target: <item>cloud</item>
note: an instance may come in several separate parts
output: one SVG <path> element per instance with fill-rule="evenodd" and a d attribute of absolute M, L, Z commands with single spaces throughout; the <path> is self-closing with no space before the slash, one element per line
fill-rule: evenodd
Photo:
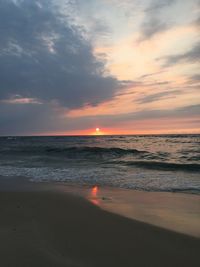
<path fill-rule="evenodd" d="M 195 74 L 189 77 L 189 81 L 193 82 L 194 83 L 199 83 L 200 81 L 200 74 Z"/>
<path fill-rule="evenodd" d="M 141 104 L 149 103 L 160 100 L 160 99 L 164 99 L 173 97 L 178 94 L 180 94 L 180 91 L 176 90 L 172 90 L 170 91 L 166 91 L 153 94 L 141 97 L 135 101 Z"/>
<path fill-rule="evenodd" d="M 72 26 L 68 18 L 61 15 L 55 5 L 55 1 L 48 0 L 18 1 L 4 0 L 0 2 L 0 51 L 0 99 L 9 99 L 18 94 L 22 98 L 37 99 L 42 102 L 55 102 L 68 108 L 75 108 L 80 107 L 86 104 L 95 105 L 111 98 L 118 91 L 121 86 L 120 82 L 114 77 L 105 74 L 105 67 L 103 62 L 95 58 L 91 44 L 83 36 L 84 29 L 78 27 Z"/>
<path fill-rule="evenodd" d="M 94 44 L 98 43 L 103 40 L 110 39 L 110 35 L 112 31 L 108 22 L 108 19 L 105 14 L 105 10 L 108 3 L 104 3 L 104 1 L 95 0 L 89 0 L 85 1 L 81 0 L 59 0 L 58 2 L 60 3 L 59 8 L 60 12 L 69 18 L 74 26 L 84 28 L 84 36 L 88 39 Z M 110 18 L 110 12 L 108 16 Z M 108 7 L 109 9 L 109 4 Z"/>
<path fill-rule="evenodd" d="M 39 104 L 24 105 L 4 103 L 0 105 L 0 135 L 21 135 L 53 133 L 67 133 L 69 131 L 79 131 L 94 128 L 97 124 L 104 128 L 121 127 L 122 133 L 124 129 L 123 124 L 127 123 L 133 126 L 137 122 L 149 129 L 151 129 L 151 124 L 146 121 L 159 120 L 161 119 L 159 126 L 162 127 L 162 119 L 168 119 L 164 124 L 168 123 L 168 126 L 175 119 L 182 120 L 180 119 L 189 120 L 196 120 L 199 118 L 200 110 L 200 105 L 194 105 L 182 107 L 183 108 L 169 109 L 141 110 L 141 111 L 123 114 L 109 115 L 103 115 L 79 117 L 74 118 L 66 116 L 63 116 L 63 109 L 60 108 L 51 104 L 37 105 Z M 197 122 L 196 124 L 197 128 L 199 125 Z"/>
<path fill-rule="evenodd" d="M 96 116 L 92 118 L 92 116 L 89 116 L 82 119 L 92 121 L 93 118 L 95 121 L 99 121 L 104 126 L 120 125 L 120 123 L 131 121 L 133 122 L 135 121 L 150 120 L 167 118 L 168 120 L 176 118 L 184 118 L 199 117 L 200 111 L 200 105 L 193 105 L 189 106 L 185 106 L 180 108 L 172 109 L 165 109 L 145 110 L 130 113 L 113 115 L 106 115 Z M 149 127 L 151 127 L 150 124 Z"/>
<path fill-rule="evenodd" d="M 139 40 L 139 41 L 143 41 L 147 40 L 151 38 L 155 35 L 164 31 L 169 30 L 167 29 L 171 26 L 167 22 L 162 20 L 159 15 L 162 10 L 163 9 L 170 6 L 171 5 L 177 1 L 175 0 L 153 0 L 150 4 L 148 8 L 145 9 L 145 18 L 141 26 L 141 36 Z"/>
<path fill-rule="evenodd" d="M 176 121 L 176 125 L 179 121 L 179 127 L 181 127 L 182 121 L 186 121 L 186 125 L 184 125 L 188 131 L 191 128 L 190 121 L 193 121 L 193 127 L 197 129 L 199 128 L 199 123 L 200 105 L 190 105 L 192 106 L 187 106 L 179 108 L 173 109 L 162 109 L 142 110 L 137 112 L 127 113 L 125 114 L 109 115 L 91 116 L 76 118 L 68 123 L 72 123 L 70 127 L 74 130 L 79 130 L 78 125 L 85 126 L 81 129 L 86 129 L 94 127 L 94 125 L 101 125 L 102 128 L 118 128 L 121 132 L 125 131 L 129 129 L 133 130 L 136 124 L 141 126 L 139 127 L 144 127 L 147 131 L 152 129 L 152 122 L 158 121 L 159 129 L 169 126 L 169 130 L 173 130 L 172 126 L 174 121 Z M 140 130 L 138 127 L 138 133 Z"/>
<path fill-rule="evenodd" d="M 162 74 L 164 71 L 162 70 L 160 71 L 159 71 L 151 73 L 147 73 L 140 76 L 139 79 L 143 79 L 151 77 Z"/>
<path fill-rule="evenodd" d="M 193 23 L 194 26 L 198 28 L 196 29 L 200 28 L 200 15 Z"/>
<path fill-rule="evenodd" d="M 157 60 L 164 60 L 164 62 L 163 66 L 166 67 L 172 66 L 172 65 L 184 62 L 195 63 L 199 63 L 200 61 L 200 42 L 199 42 L 190 50 L 184 53 L 175 55 L 171 55 L 160 58 Z"/>
<path fill-rule="evenodd" d="M 0 103 L 0 135 L 28 135 L 34 133 L 40 133 L 49 129 L 53 129 L 61 127 L 61 123 L 60 116 L 57 110 L 53 108 L 48 104 L 42 105 L 31 103 L 33 104 L 20 104 Z"/>
<path fill-rule="evenodd" d="M 20 96 L 16 96 L 14 97 L 13 97 L 9 99 L 7 99 L 0 101 L 0 103 L 3 102 L 1 103 L 17 104 L 42 104 L 41 102 L 36 99 L 32 98 L 21 98 Z"/>
<path fill-rule="evenodd" d="M 152 0 L 150 5 L 146 10 L 146 11 L 150 11 L 155 13 L 162 8 L 169 6 L 177 1 L 175 0 Z"/>
<path fill-rule="evenodd" d="M 142 31 L 141 29 L 142 36 L 141 40 L 143 41 L 147 39 L 149 39 L 154 36 L 154 35 L 164 31 L 168 29 L 168 25 L 167 24 L 163 22 L 159 19 L 155 17 L 150 17 L 152 18 L 148 18 L 148 21 L 145 21 L 142 25 Z"/>
<path fill-rule="evenodd" d="M 187 90 L 189 88 L 195 91 L 199 92 L 200 90 L 200 74 L 193 74 L 195 75 L 188 76 L 188 78 L 186 82 L 186 86 Z"/>

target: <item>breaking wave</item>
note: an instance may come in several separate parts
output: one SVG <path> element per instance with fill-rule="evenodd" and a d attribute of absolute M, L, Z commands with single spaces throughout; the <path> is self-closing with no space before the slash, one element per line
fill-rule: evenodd
<path fill-rule="evenodd" d="M 111 156 L 118 156 L 120 157 L 125 155 L 138 154 L 145 154 L 149 153 L 146 151 L 142 151 L 135 149 L 126 149 L 114 147 L 109 148 L 103 147 L 96 147 L 82 146 L 62 147 L 41 146 L 22 146 L 21 148 L 17 147 L 13 147 L 9 149 L 6 149 L 2 152 L 12 153 L 16 153 L 20 154 L 21 153 L 46 154 L 52 155 L 54 154 L 62 156 L 62 155 L 75 156 L 81 156 L 81 155 L 94 157 L 92 156 L 102 156 L 106 155 Z"/>
<path fill-rule="evenodd" d="M 171 163 L 166 162 L 150 161 L 132 161 L 126 162 L 121 161 L 118 163 L 124 164 L 128 166 L 133 166 L 145 168 L 157 170 L 167 170 L 171 171 L 175 170 L 176 171 L 192 171 L 196 172 L 200 171 L 200 164 L 189 164 Z"/>

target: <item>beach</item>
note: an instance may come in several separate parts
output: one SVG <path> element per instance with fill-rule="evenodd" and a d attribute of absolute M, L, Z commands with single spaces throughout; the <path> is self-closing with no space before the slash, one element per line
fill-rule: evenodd
<path fill-rule="evenodd" d="M 200 262 L 198 254 L 200 245 L 200 239 L 172 231 L 118 215 L 102 209 L 85 198 L 68 190 L 61 190 L 62 186 L 58 185 L 57 190 L 52 190 L 52 186 L 43 184 L 29 185 L 20 187 L 14 186 L 15 190 L 9 185 L 10 191 L 6 186 L 0 193 L 0 209 L 1 213 L 0 228 L 0 265 L 5 267 L 14 266 L 84 266 L 169 266 L 199 266 Z"/>

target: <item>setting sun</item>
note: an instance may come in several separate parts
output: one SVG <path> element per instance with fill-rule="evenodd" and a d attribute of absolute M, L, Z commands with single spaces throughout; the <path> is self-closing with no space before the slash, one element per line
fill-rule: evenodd
<path fill-rule="evenodd" d="M 102 130 L 98 127 L 96 128 L 95 129 L 95 133 L 93 134 L 98 135 L 103 135 L 103 134 Z"/>

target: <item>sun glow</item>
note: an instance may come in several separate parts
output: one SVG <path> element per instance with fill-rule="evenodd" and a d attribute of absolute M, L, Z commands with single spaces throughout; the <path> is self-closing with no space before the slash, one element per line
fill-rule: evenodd
<path fill-rule="evenodd" d="M 95 127 L 94 135 L 103 135 L 103 133 L 99 127 L 97 127 L 96 129 Z"/>

